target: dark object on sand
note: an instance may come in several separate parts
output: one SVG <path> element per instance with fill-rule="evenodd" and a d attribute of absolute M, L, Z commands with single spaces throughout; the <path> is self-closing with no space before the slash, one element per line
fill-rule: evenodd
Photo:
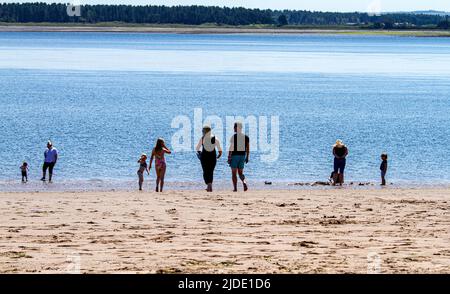
<path fill-rule="evenodd" d="M 361 186 L 365 186 L 374 185 L 369 182 L 363 183 L 361 182 L 357 185 Z"/>
<path fill-rule="evenodd" d="M 329 186 L 330 184 L 330 182 L 317 181 L 312 184 L 310 185 L 313 186 Z"/>
<path fill-rule="evenodd" d="M 331 171 L 330 180 L 331 184 L 336 185 L 340 184 L 340 178 L 338 173 L 336 173 L 333 171 L 332 173 Z"/>
<path fill-rule="evenodd" d="M 297 183 L 290 184 L 288 185 L 301 186 L 309 186 L 312 184 L 308 183 L 297 182 Z"/>

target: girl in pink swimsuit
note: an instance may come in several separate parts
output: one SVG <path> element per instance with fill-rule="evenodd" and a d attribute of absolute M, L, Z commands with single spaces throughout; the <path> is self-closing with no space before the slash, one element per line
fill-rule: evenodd
<path fill-rule="evenodd" d="M 155 160 L 155 169 L 157 178 L 156 179 L 156 192 L 162 192 L 163 190 L 165 173 L 166 171 L 166 164 L 164 154 L 166 153 L 171 155 L 171 151 L 167 148 L 163 139 L 159 138 L 156 143 L 156 146 L 153 148 L 150 160 L 149 169 L 151 168 L 153 161 L 154 158 Z"/>

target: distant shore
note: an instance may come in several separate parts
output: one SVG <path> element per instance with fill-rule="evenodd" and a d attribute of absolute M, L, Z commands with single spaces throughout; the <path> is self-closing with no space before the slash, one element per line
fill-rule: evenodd
<path fill-rule="evenodd" d="M 168 26 L 120 24 L 97 24 L 93 25 L 75 24 L 53 24 L 49 23 L 41 24 L 33 24 L 0 23 L 0 32 L 92 32 L 135 33 L 162 33 L 185 34 L 318 34 L 361 35 L 384 36 L 426 37 L 450 37 L 450 31 L 436 30 L 375 30 L 348 28 L 311 28 L 281 27 L 277 28 L 247 26 L 243 27 L 196 26 L 190 26 L 174 25 Z"/>

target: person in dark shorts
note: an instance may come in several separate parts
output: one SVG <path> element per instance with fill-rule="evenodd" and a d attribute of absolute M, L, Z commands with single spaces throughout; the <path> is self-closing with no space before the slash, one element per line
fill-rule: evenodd
<path fill-rule="evenodd" d="M 346 165 L 346 158 L 348 154 L 348 149 L 343 143 L 341 140 L 337 140 L 335 145 L 333 145 L 334 165 L 334 175 L 335 179 L 333 182 L 333 186 L 337 183 L 342 186 L 344 182 L 344 172 Z"/>
<path fill-rule="evenodd" d="M 138 176 L 138 179 L 139 191 L 142 191 L 142 188 L 144 180 L 144 171 L 146 171 L 149 176 L 149 169 L 147 163 L 147 155 L 144 153 L 143 153 L 138 161 L 139 165 L 139 168 L 137 172 Z"/>
<path fill-rule="evenodd" d="M 202 136 L 197 144 L 196 149 L 199 158 L 201 162 L 203 173 L 203 177 L 204 181 L 207 186 L 206 192 L 212 192 L 212 186 L 214 175 L 214 170 L 218 160 L 222 155 L 222 151 L 219 140 L 212 134 L 211 126 L 204 126 L 202 130 Z"/>
<path fill-rule="evenodd" d="M 28 167 L 28 163 L 24 161 L 22 165 L 20 167 L 22 179 L 22 183 L 28 182 L 28 173 L 29 169 Z"/>
<path fill-rule="evenodd" d="M 386 181 L 385 177 L 387 172 L 388 166 L 388 155 L 385 153 L 384 152 L 381 156 L 382 164 L 381 162 L 380 168 L 381 174 L 381 178 L 382 182 L 381 185 L 384 186 L 386 185 Z"/>
<path fill-rule="evenodd" d="M 53 169 L 58 159 L 58 153 L 57 149 L 53 147 L 52 141 L 48 141 L 47 146 L 47 148 L 44 153 L 43 175 L 43 176 L 40 181 L 45 181 L 46 179 L 46 172 L 48 168 L 49 174 L 49 182 L 52 182 Z"/>
<path fill-rule="evenodd" d="M 248 163 L 249 159 L 250 151 L 250 141 L 248 136 L 242 133 L 242 123 L 236 122 L 234 125 L 234 129 L 235 133 L 230 139 L 230 147 L 228 155 L 228 164 L 230 165 L 232 172 L 232 179 L 234 190 L 232 191 L 237 192 L 237 175 L 238 175 L 243 184 L 244 191 L 248 191 L 248 186 L 246 182 L 244 172 L 243 174 L 244 165 Z"/>

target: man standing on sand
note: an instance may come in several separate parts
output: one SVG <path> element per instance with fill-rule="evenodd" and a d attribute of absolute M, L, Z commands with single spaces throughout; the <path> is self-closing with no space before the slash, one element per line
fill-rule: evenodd
<path fill-rule="evenodd" d="M 46 179 L 46 174 L 47 168 L 49 171 L 49 182 L 52 182 L 53 169 L 57 161 L 58 157 L 58 152 L 56 148 L 54 148 L 51 141 L 48 141 L 47 146 L 47 148 L 44 153 L 43 175 L 43 176 L 40 181 L 45 181 Z"/>
<path fill-rule="evenodd" d="M 234 190 L 232 191 L 237 192 L 237 173 L 243 184 L 244 190 L 245 191 L 249 190 L 247 184 L 245 180 L 245 176 L 243 172 L 244 168 L 244 164 L 248 164 L 250 152 L 249 141 L 249 137 L 242 133 L 242 123 L 236 122 L 234 125 L 234 130 L 235 134 L 230 138 L 230 146 L 228 154 L 228 164 L 230 165 L 232 172 L 232 179 Z"/>

